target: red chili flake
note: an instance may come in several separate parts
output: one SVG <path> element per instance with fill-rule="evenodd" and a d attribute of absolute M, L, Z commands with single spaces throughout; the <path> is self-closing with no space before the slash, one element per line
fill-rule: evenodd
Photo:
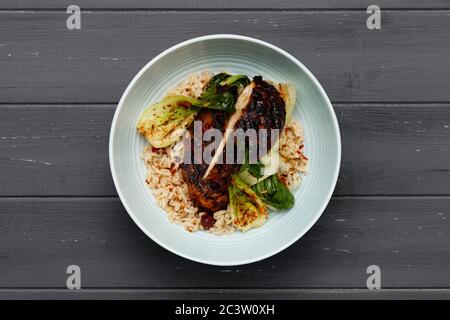
<path fill-rule="evenodd" d="M 301 153 L 302 158 L 308 161 L 309 159 L 309 158 L 302 154 Z"/>
<path fill-rule="evenodd" d="M 209 229 L 215 224 L 216 220 L 211 214 L 206 213 L 201 216 L 201 220 L 200 222 L 204 229 L 207 230 Z"/>
<path fill-rule="evenodd" d="M 304 148 L 304 144 L 300 145 L 299 149 L 303 149 Z"/>
<path fill-rule="evenodd" d="M 157 152 L 160 150 L 158 148 L 154 147 L 152 147 L 152 152 Z"/>
<path fill-rule="evenodd" d="M 281 177 L 279 177 L 280 182 L 285 185 L 287 184 L 286 181 L 287 176 L 286 174 L 282 174 Z"/>
<path fill-rule="evenodd" d="M 177 169 L 174 164 L 171 164 L 170 171 L 172 175 L 176 173 Z"/>
<path fill-rule="evenodd" d="M 193 105 L 187 101 L 181 101 L 177 103 L 177 106 L 184 107 L 190 107 Z"/>

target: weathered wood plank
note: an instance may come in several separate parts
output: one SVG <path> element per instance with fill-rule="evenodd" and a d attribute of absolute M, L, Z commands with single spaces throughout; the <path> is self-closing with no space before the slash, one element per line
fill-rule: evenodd
<path fill-rule="evenodd" d="M 0 59 L 2 74 L 0 81 L 0 103 L 28 103 L 117 102 L 129 81 L 144 64 L 164 49 L 183 40 L 208 33 L 236 33 L 256 37 L 278 45 L 298 57 L 321 80 L 332 101 L 373 102 L 432 102 L 450 101 L 448 86 L 450 79 L 450 20 L 447 11 L 390 11 L 383 13 L 381 30 L 367 30 L 366 25 L 367 14 L 362 11 L 334 11 L 300 12 L 288 11 L 266 12 L 203 12 L 143 11 L 85 12 L 82 16 L 82 29 L 69 31 L 66 27 L 66 13 L 62 11 L 10 12 L 0 12 L 0 18 L 3 26 L 0 30 Z"/>
<path fill-rule="evenodd" d="M 344 1 L 332 0 L 279 0 L 275 1 L 271 0 L 216 0 L 212 1 L 204 0 L 189 1 L 177 0 L 129 0 L 125 1 L 117 0 L 78 0 L 77 3 L 81 8 L 90 9 L 226 9 L 313 9 L 365 9 L 374 2 L 367 0 L 348 0 Z M 64 9 L 75 2 L 68 0 L 42 0 L 38 1 L 28 0 L 3 0 L 0 5 L 1 9 Z M 416 0 L 403 1 L 399 0 L 378 0 L 376 4 L 383 8 L 450 8 L 449 3 L 445 0 L 422 1 Z"/>
<path fill-rule="evenodd" d="M 381 288 L 448 288 L 450 284 L 450 197 L 399 198 L 334 198 L 319 221 L 306 236 L 289 248 L 276 256 L 257 263 L 235 267 L 213 267 L 188 261 L 164 250 L 143 234 L 128 216 L 117 198 L 0 198 L 0 212 L 2 219 L 0 230 L 0 288 L 65 288 L 67 275 L 65 271 L 68 265 L 78 264 L 82 271 L 82 287 L 87 288 L 272 288 L 365 288 L 367 276 L 366 270 L 369 265 L 375 264 L 381 266 Z"/>
<path fill-rule="evenodd" d="M 294 299 L 305 300 L 343 300 L 347 299 L 354 300 L 370 300 L 374 299 L 395 300 L 410 300 L 415 299 L 422 300 L 426 299 L 441 300 L 446 300 L 450 299 L 450 289 L 388 289 L 378 290 L 356 289 L 86 289 L 78 290 L 56 289 L 0 289 L 0 299 L 12 299 L 25 300 L 29 299 L 58 300 L 75 299 L 79 300 L 88 299 L 127 300 L 159 300 L 163 299 L 176 300 L 241 300 L 290 300 Z"/>
<path fill-rule="evenodd" d="M 0 106 L 0 196 L 47 195 L 107 196 L 116 194 L 110 175 L 108 156 L 108 142 L 109 130 L 115 106 L 111 105 L 16 106 Z M 360 195 L 449 194 L 450 176 L 450 105 L 369 105 L 363 104 L 351 105 L 339 104 L 335 106 L 339 121 L 343 144 L 341 173 L 336 191 L 337 195 Z"/>
<path fill-rule="evenodd" d="M 108 157 L 108 150 L 109 130 L 114 111 L 114 106 L 0 106 L 0 195 L 116 195 L 110 173 Z"/>

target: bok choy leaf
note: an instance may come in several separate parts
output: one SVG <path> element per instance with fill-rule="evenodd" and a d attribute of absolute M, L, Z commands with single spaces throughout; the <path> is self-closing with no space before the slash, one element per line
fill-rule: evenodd
<path fill-rule="evenodd" d="M 199 99 L 202 103 L 202 107 L 220 110 L 226 112 L 234 112 L 235 108 L 234 106 L 237 100 L 238 96 L 242 91 L 250 82 L 249 78 L 244 75 L 234 75 L 232 76 L 226 73 L 220 73 L 215 75 L 214 75 L 206 87 L 204 92 Z"/>
<path fill-rule="evenodd" d="M 268 217 L 268 212 L 267 208 L 258 196 L 252 189 L 252 188 L 242 181 L 236 173 L 231 178 L 229 186 L 229 194 L 231 213 L 233 224 L 236 228 L 244 232 L 250 229 L 258 227 L 264 224 Z"/>
<path fill-rule="evenodd" d="M 259 182 L 251 187 L 257 194 L 262 200 L 265 203 L 271 208 L 279 210 L 290 209 L 294 205 L 295 199 L 293 195 L 288 188 L 279 181 L 276 175 L 273 175 Z"/>
<path fill-rule="evenodd" d="M 137 123 L 138 132 L 145 137 L 150 144 L 157 148 L 166 147 L 176 142 L 183 134 L 187 127 L 191 124 L 194 119 L 195 115 L 199 112 L 201 103 L 196 99 L 183 96 L 167 96 L 161 101 L 154 104 L 144 111 Z"/>

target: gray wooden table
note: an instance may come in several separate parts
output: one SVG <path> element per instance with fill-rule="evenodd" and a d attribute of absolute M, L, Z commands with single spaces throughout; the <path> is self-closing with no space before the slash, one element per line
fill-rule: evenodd
<path fill-rule="evenodd" d="M 450 298 L 450 0 L 385 0 L 371 1 L 303 0 L 221 1 L 141 0 L 1 0 L 0 9 L 0 298 L 412 298 Z M 262 39 L 284 48 L 302 61 L 320 80 L 332 101 L 340 123 L 343 147 L 341 175 L 332 201 L 317 224 L 299 241 L 278 255 L 257 263 L 235 267 L 214 267 L 191 262 L 166 251 L 145 236 L 131 220 L 119 201 L 110 176 L 107 151 L 109 128 L 118 99 L 130 80 L 145 63 L 161 51 L 183 40 L 211 33 L 237 33 Z M 366 29 L 366 8 L 370 3 L 381 6 L 381 30 Z M 381 267 L 381 291 L 366 290 L 367 268 L 370 264 Z M 66 268 L 71 264 L 80 265 L 82 290 L 68 290 Z M 68 30 L 66 7 L 75 3 L 82 9 L 80 30 Z"/>

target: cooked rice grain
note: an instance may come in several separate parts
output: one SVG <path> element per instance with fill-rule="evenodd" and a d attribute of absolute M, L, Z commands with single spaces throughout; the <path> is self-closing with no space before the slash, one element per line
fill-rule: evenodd
<path fill-rule="evenodd" d="M 277 175 L 280 181 L 286 185 L 291 190 L 299 186 L 303 177 L 307 171 L 308 158 L 303 154 L 304 148 L 303 142 L 304 142 L 303 130 L 299 123 L 291 119 L 291 122 L 286 125 L 285 128 L 280 136 L 280 167 Z"/>
<path fill-rule="evenodd" d="M 168 91 L 167 95 L 180 95 L 197 98 L 203 93 L 203 90 L 207 83 L 209 82 L 213 75 L 212 73 L 206 71 L 204 72 L 190 75 L 189 77 L 174 88 Z"/>

